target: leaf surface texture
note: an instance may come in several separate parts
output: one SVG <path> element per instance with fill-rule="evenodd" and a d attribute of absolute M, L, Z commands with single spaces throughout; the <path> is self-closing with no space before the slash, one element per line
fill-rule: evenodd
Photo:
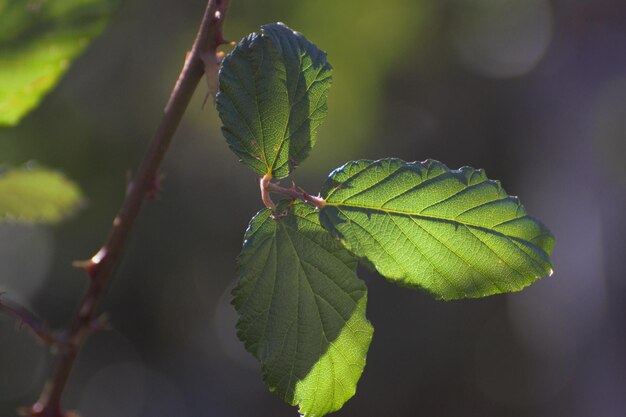
<path fill-rule="evenodd" d="M 327 115 L 326 99 L 331 83 L 331 68 L 326 59 L 326 54 L 309 41 L 301 34 L 293 31 L 282 23 L 264 25 L 259 33 L 252 33 L 241 41 L 238 45 L 224 60 L 219 76 L 219 90 L 216 101 L 219 114 L 223 124 L 222 129 L 229 145 L 242 162 L 250 167 L 260 176 L 268 174 L 275 178 L 285 178 L 308 154 L 315 142 L 316 129 Z"/>
<path fill-rule="evenodd" d="M 541 277 L 552 273 L 550 255 L 554 240 L 547 228 L 528 214 L 517 198 L 507 195 L 498 182 L 489 180 L 483 171 L 467 167 L 452 171 L 440 162 L 429 160 L 422 162 L 408 163 L 398 159 L 384 159 L 376 161 L 364 160 L 348 163 L 332 172 L 321 191 L 327 205 L 320 210 L 321 224 L 342 240 L 350 251 L 372 263 L 383 276 L 404 285 L 422 288 L 438 298 L 453 299 L 484 296 L 520 290 Z"/>
<path fill-rule="evenodd" d="M 317 211 L 301 203 L 294 203 L 286 216 L 274 221 L 270 209 L 263 209 L 253 218 L 246 233 L 243 249 L 238 260 L 239 283 L 234 292 L 234 305 L 240 316 L 237 326 L 238 336 L 244 343 L 247 350 L 260 360 L 265 381 L 270 389 L 292 405 L 299 405 L 301 414 L 308 416 L 321 416 L 338 409 L 355 393 L 356 385 L 363 369 L 373 330 L 365 315 L 367 293 L 365 285 L 355 274 L 356 258 L 351 254 L 319 224 Z"/>

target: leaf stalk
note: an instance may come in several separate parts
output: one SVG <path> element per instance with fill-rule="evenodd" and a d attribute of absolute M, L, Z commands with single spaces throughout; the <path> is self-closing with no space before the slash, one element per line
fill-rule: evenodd
<path fill-rule="evenodd" d="M 283 187 L 278 184 L 267 181 L 265 190 L 269 193 L 273 193 L 285 195 L 289 197 L 293 200 L 300 200 L 313 206 L 317 208 L 325 207 L 326 202 L 320 195 L 316 196 L 309 194 L 303 190 L 296 187 L 293 182 L 290 188 Z"/>

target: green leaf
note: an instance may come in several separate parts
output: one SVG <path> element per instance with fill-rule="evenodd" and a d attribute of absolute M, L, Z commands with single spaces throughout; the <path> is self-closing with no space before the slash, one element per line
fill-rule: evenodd
<path fill-rule="evenodd" d="M 101 32 L 116 1 L 110 0 L 73 0 L 51 1 L 0 0 L 0 70 L 0 125 L 15 125 L 31 110 L 37 106 L 46 93 L 52 89 L 68 68 L 72 60 L 83 51 L 91 39 Z"/>
<path fill-rule="evenodd" d="M 287 215 L 275 220 L 269 209 L 263 209 L 253 218 L 246 233 L 243 249 L 238 260 L 239 284 L 234 291 L 234 304 L 241 317 L 237 325 L 238 334 L 248 350 L 261 362 L 264 379 L 270 388 L 291 405 L 300 405 L 300 413 L 305 416 L 321 416 L 338 409 L 355 393 L 356 384 L 363 370 L 373 330 L 365 315 L 367 293 L 365 285 L 355 274 L 356 258 L 352 255 L 320 225 L 316 210 L 301 203 L 294 203 Z"/>
<path fill-rule="evenodd" d="M 34 169 L 12 169 L 0 175 L 0 220 L 13 220 L 31 223 L 33 222 L 54 223 L 59 221 L 74 211 L 80 204 L 82 200 L 82 195 L 77 185 L 67 179 L 61 173 L 41 168 Z"/>
<path fill-rule="evenodd" d="M 321 224 L 342 240 L 353 253 L 372 262 L 382 276 L 405 285 L 424 289 L 438 298 L 451 299 L 478 297 L 519 290 L 552 272 L 550 256 L 554 240 L 552 234 L 541 223 L 529 216 L 517 198 L 508 196 L 497 181 L 489 180 L 483 171 L 467 167 L 452 171 L 439 162 L 430 160 L 424 162 L 408 163 L 398 159 L 385 159 L 377 161 L 364 160 L 348 163 L 332 172 L 321 193 L 327 204 L 320 211 Z"/>
<path fill-rule="evenodd" d="M 224 60 L 219 75 L 220 89 L 217 96 L 217 106 L 223 125 L 222 130 L 230 147 L 240 159 L 260 176 L 268 174 L 275 178 L 285 178 L 308 154 L 315 142 L 316 130 L 326 116 L 327 110 L 326 100 L 331 83 L 331 67 L 326 60 L 326 54 L 300 34 L 279 23 L 262 26 L 260 33 L 252 33 L 241 41 L 238 45 Z"/>

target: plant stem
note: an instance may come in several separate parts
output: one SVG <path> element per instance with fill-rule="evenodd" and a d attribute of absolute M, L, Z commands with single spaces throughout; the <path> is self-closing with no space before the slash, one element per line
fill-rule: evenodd
<path fill-rule="evenodd" d="M 61 408 L 61 399 L 75 361 L 92 329 L 97 309 L 104 297 L 110 281 L 121 258 L 132 227 L 146 197 L 152 194 L 158 184 L 158 170 L 175 132 L 199 82 L 205 73 L 216 74 L 216 68 L 220 65 L 216 56 L 216 49 L 225 42 L 222 33 L 223 20 L 229 0 L 209 0 L 198 33 L 191 50 L 187 55 L 184 66 L 174 87 L 165 109 L 160 123 L 133 180 L 129 184 L 127 193 L 120 210 L 113 222 L 113 228 L 106 243 L 90 260 L 75 263 L 75 265 L 85 270 L 89 276 L 89 284 L 68 330 L 57 342 L 58 351 L 55 365 L 51 379 L 47 382 L 39 401 L 32 407 L 31 415 L 42 417 L 69 417 Z"/>
<path fill-rule="evenodd" d="M 267 174 L 260 178 L 259 182 L 261 194 L 261 198 L 263 202 L 266 207 L 272 210 L 276 207 L 269 194 L 269 187 L 271 179 L 272 178 L 270 174 Z"/>
<path fill-rule="evenodd" d="M 324 199 L 319 196 L 313 196 L 307 193 L 302 190 L 298 190 L 294 184 L 289 188 L 283 187 L 275 183 L 270 182 L 265 176 L 260 181 L 262 193 L 262 198 L 267 207 L 272 209 L 276 206 L 272 203 L 270 207 L 266 201 L 267 198 L 271 202 L 269 198 L 269 193 L 275 193 L 285 195 L 290 197 L 294 200 L 301 200 L 312 205 L 317 208 L 323 207 L 326 203 Z"/>
<path fill-rule="evenodd" d="M 0 301 L 0 310 L 15 318 L 19 321 L 20 326 L 26 325 L 40 341 L 49 346 L 55 345 L 56 341 L 55 335 L 49 329 L 44 322 L 27 309 L 21 306 Z"/>

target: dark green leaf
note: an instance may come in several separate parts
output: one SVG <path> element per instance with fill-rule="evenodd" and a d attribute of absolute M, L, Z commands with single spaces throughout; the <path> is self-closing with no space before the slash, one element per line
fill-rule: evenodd
<path fill-rule="evenodd" d="M 321 416 L 338 409 L 355 393 L 356 384 L 362 372 L 373 330 L 365 315 L 367 294 L 365 284 L 355 275 L 356 259 L 320 225 L 316 210 L 301 203 L 294 203 L 287 216 L 274 220 L 269 209 L 261 210 L 252 220 L 245 236 L 244 246 L 238 261 L 238 270 L 241 280 L 234 292 L 234 304 L 240 316 L 237 326 L 239 336 L 249 351 L 260 360 L 265 380 L 269 387 L 289 403 L 300 406 L 300 413 L 306 416 Z"/>
<path fill-rule="evenodd" d="M 57 222 L 74 211 L 80 204 L 82 200 L 82 194 L 77 185 L 67 179 L 60 173 L 45 169 L 39 168 L 35 169 L 16 169 L 10 170 L 0 175 L 0 220 L 13 220 L 31 223 L 34 222 L 53 223 Z"/>
<path fill-rule="evenodd" d="M 405 285 L 423 288 L 438 298 L 453 299 L 482 296 L 519 290 L 552 271 L 549 257 L 553 244 L 553 236 L 541 223 L 529 216 L 517 198 L 508 196 L 497 181 L 488 180 L 484 171 L 466 167 L 453 171 L 436 161 L 409 163 L 396 159 L 385 159 L 377 161 L 358 161 L 349 163 L 332 172 L 321 193 L 327 204 L 320 211 L 320 222 L 342 241 L 355 254 L 371 261 L 383 276 Z"/>
<path fill-rule="evenodd" d="M 108 16 L 116 1 L 110 0 L 56 0 L 50 1 L 0 0 L 0 125 L 15 125 L 31 110 L 36 107 L 48 91 L 54 87 L 73 59 L 88 45 L 89 41 L 103 30 Z"/>
<path fill-rule="evenodd" d="M 305 159 L 315 142 L 315 132 L 327 114 L 326 100 L 331 81 L 331 68 L 326 59 L 326 55 L 302 35 L 279 23 L 262 26 L 261 33 L 254 33 L 243 39 L 239 44 L 224 60 L 219 77 L 220 90 L 217 96 L 217 106 L 223 125 L 222 129 L 230 147 L 245 164 L 249 166 L 260 176 L 268 174 L 275 178 L 285 178 L 295 166 Z"/>

